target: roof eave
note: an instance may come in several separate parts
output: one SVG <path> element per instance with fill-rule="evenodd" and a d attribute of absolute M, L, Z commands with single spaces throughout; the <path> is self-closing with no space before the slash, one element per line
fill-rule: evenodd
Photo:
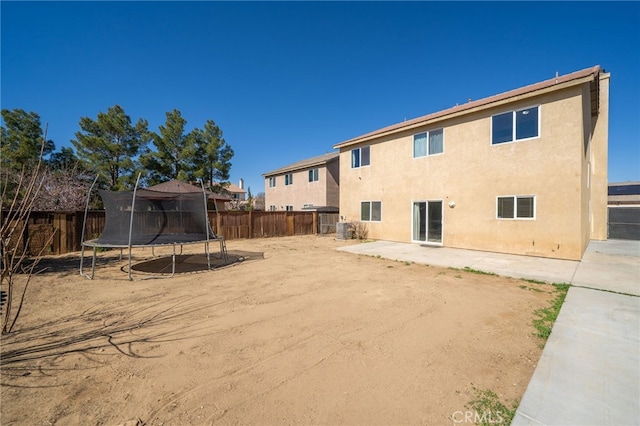
<path fill-rule="evenodd" d="M 295 171 L 299 171 L 319 166 L 323 166 L 328 164 L 334 161 L 338 160 L 338 156 L 335 157 L 328 160 L 323 160 L 311 163 L 307 163 L 303 165 L 287 167 L 279 169 L 269 172 L 263 174 L 264 178 L 269 177 Z"/>
<path fill-rule="evenodd" d="M 376 131 L 340 143 L 333 146 L 334 149 L 341 149 L 350 146 L 421 127 L 431 124 L 488 109 L 506 104 L 560 90 L 592 81 L 594 77 L 601 69 L 597 66 L 592 68 L 589 74 L 566 81 L 525 92 L 519 93 L 522 88 L 513 90 L 500 95 L 496 95 L 466 104 L 431 114 L 410 121 L 405 125 L 391 125 L 389 130 L 384 130 Z M 505 97 L 490 101 L 492 97 L 505 95 Z M 513 96 L 508 94 L 514 92 Z"/>

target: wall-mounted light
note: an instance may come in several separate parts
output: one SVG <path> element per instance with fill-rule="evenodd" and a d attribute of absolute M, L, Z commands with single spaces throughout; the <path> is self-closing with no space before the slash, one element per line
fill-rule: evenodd
<path fill-rule="evenodd" d="M 450 201 L 448 204 L 448 205 L 450 208 L 454 208 L 456 205 L 455 201 Z"/>

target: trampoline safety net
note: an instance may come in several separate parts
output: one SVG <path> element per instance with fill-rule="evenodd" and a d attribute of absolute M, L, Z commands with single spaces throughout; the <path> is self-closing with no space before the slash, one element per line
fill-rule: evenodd
<path fill-rule="evenodd" d="M 121 191 L 117 192 L 102 190 L 98 190 L 106 208 L 105 225 L 101 236 L 92 243 L 101 246 L 150 246 L 172 244 L 183 244 L 206 240 L 215 237 L 210 229 L 206 211 L 205 199 L 202 193 L 176 193 L 155 191 L 146 189 L 138 189 L 135 194 L 135 201 L 133 191 Z M 129 243 L 129 235 L 131 231 L 131 240 Z"/>

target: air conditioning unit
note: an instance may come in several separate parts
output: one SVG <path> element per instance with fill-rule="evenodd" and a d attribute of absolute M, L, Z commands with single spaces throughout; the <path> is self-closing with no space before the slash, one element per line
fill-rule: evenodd
<path fill-rule="evenodd" d="M 341 240 L 347 240 L 352 239 L 352 231 L 350 228 L 350 223 L 338 222 L 336 224 L 336 239 Z"/>

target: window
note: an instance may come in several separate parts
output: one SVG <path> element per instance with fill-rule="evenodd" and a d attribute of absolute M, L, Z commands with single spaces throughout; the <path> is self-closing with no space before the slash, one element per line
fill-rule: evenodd
<path fill-rule="evenodd" d="M 293 181 L 293 174 L 291 173 L 285 175 L 285 186 L 292 185 Z"/>
<path fill-rule="evenodd" d="M 309 182 L 319 181 L 319 173 L 318 168 L 314 168 L 309 170 Z"/>
<path fill-rule="evenodd" d="M 276 185 L 276 177 L 269 177 L 269 187 L 275 187 Z"/>
<path fill-rule="evenodd" d="M 371 165 L 370 164 L 370 146 L 365 146 L 367 147 L 358 148 L 351 150 L 351 168 L 357 168 Z"/>
<path fill-rule="evenodd" d="M 438 129 L 427 132 L 414 135 L 413 157 L 416 158 L 431 155 L 443 153 L 443 129 Z"/>
<path fill-rule="evenodd" d="M 498 144 L 538 137 L 539 135 L 539 106 L 508 112 L 492 116 L 492 144 Z"/>
<path fill-rule="evenodd" d="M 291 205 L 287 205 L 286 207 L 286 211 L 293 211 L 293 206 Z"/>
<path fill-rule="evenodd" d="M 303 207 L 304 209 L 311 208 L 315 205 L 311 204 L 304 204 Z"/>
<path fill-rule="evenodd" d="M 381 221 L 381 201 L 362 201 L 361 204 L 361 221 Z"/>
<path fill-rule="evenodd" d="M 274 205 L 270 205 L 269 207 L 269 211 L 273 211 L 272 212 L 277 210 L 276 206 Z"/>
<path fill-rule="evenodd" d="M 506 196 L 497 198 L 497 217 L 500 219 L 531 219 L 535 218 L 535 196 Z"/>

